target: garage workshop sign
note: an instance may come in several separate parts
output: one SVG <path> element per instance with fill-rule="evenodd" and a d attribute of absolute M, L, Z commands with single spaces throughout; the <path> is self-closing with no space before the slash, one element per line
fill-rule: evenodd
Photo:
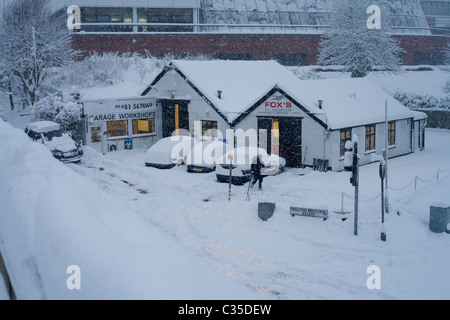
<path fill-rule="evenodd" d="M 157 104 L 155 98 L 147 99 L 114 100 L 116 101 L 93 101 L 85 102 L 85 113 L 87 116 L 90 123 L 109 121 L 132 120 L 136 119 L 157 118 Z"/>

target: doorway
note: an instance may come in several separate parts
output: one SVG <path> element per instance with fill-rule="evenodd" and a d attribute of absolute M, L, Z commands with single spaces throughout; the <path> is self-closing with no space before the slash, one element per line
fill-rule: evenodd
<path fill-rule="evenodd" d="M 189 120 L 188 103 L 187 101 L 173 100 L 162 100 L 162 132 L 163 138 L 172 136 L 173 132 L 178 129 L 184 129 L 189 131 Z"/>
<path fill-rule="evenodd" d="M 286 158 L 286 167 L 298 168 L 302 166 L 302 118 L 285 117 L 273 118 L 258 118 L 259 141 L 260 145 L 263 144 L 265 137 L 261 135 L 267 132 L 267 152 L 270 154 L 279 152 L 279 156 Z M 276 130 L 278 128 L 278 136 Z"/>

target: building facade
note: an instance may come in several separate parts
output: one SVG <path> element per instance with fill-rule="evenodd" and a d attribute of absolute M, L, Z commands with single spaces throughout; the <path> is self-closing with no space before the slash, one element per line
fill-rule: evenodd
<path fill-rule="evenodd" d="M 124 53 L 131 52 L 148 53 L 154 56 L 172 54 L 180 58 L 190 55 L 206 55 L 214 59 L 243 60 L 276 60 L 284 65 L 312 65 L 317 63 L 319 45 L 328 28 L 328 22 L 333 13 L 333 3 L 337 0 L 232 0 L 135 0 L 131 1 L 121 0 L 112 1 L 100 0 L 49 0 L 50 7 L 54 13 L 61 16 L 63 21 L 67 21 L 67 8 L 73 4 L 80 8 L 72 22 L 80 22 L 81 26 L 73 28 L 73 46 L 88 55 L 94 52 L 115 52 Z M 433 57 L 427 58 L 431 54 L 442 53 L 448 42 L 448 35 L 433 35 L 431 31 L 419 0 L 400 0 L 396 1 L 376 0 L 378 4 L 388 13 L 391 26 L 405 51 L 403 59 L 405 65 L 424 64 L 435 64 L 440 62 Z"/>
<path fill-rule="evenodd" d="M 423 8 L 426 19 L 433 34 L 448 34 L 450 30 L 450 0 L 421 0 L 421 4 Z"/>
<path fill-rule="evenodd" d="M 106 153 L 121 150 L 144 149 L 148 148 L 161 138 L 162 133 L 161 130 L 161 113 L 158 111 L 156 99 L 149 97 L 130 97 L 128 98 L 87 100 L 83 101 L 85 122 L 84 125 L 85 137 L 83 137 L 86 145 L 101 153 Z"/>
<path fill-rule="evenodd" d="M 176 129 L 186 129 L 193 137 L 199 132 L 203 133 L 210 129 L 215 129 L 222 134 L 216 138 L 225 139 L 233 146 L 251 145 L 256 143 L 271 153 L 285 157 L 288 167 L 299 167 L 303 165 L 314 167 L 321 166 L 334 171 L 344 170 L 345 142 L 357 135 L 360 146 L 361 165 L 376 161 L 375 155 L 381 155 L 386 144 L 386 131 L 388 135 L 389 157 L 396 157 L 425 149 L 426 114 L 409 110 L 369 81 L 364 79 L 316 80 L 300 80 L 279 64 L 273 61 L 184 61 L 178 60 L 163 71 L 142 94 L 157 99 L 158 111 L 161 115 L 162 137 L 170 136 Z M 388 103 L 388 129 L 385 124 L 385 107 Z M 234 133 L 231 137 L 226 134 L 230 129 Z"/>

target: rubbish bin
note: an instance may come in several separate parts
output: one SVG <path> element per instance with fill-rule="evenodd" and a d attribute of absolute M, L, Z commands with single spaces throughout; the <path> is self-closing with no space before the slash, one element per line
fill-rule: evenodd
<path fill-rule="evenodd" d="M 433 205 L 435 206 L 430 206 L 430 231 L 437 233 L 441 233 L 448 232 L 448 224 L 450 224 L 450 207 L 446 207 L 438 205 Z"/>
<path fill-rule="evenodd" d="M 275 212 L 275 203 L 258 203 L 258 215 L 261 220 L 266 221 L 273 216 L 274 210 Z"/>

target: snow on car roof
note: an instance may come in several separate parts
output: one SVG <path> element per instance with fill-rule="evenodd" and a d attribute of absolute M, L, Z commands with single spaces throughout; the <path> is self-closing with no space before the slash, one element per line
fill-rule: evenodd
<path fill-rule="evenodd" d="M 27 128 L 35 132 L 40 133 L 51 131 L 58 130 L 60 129 L 60 125 L 57 123 L 50 121 L 38 121 L 40 122 L 36 122 L 28 124 Z"/>
<path fill-rule="evenodd" d="M 227 61 L 223 60 L 203 61 L 195 61 L 175 60 L 171 63 L 209 100 L 213 103 L 226 118 L 231 123 L 253 106 L 270 91 L 276 87 L 284 91 L 325 124 L 331 129 L 339 129 L 364 125 L 385 121 L 385 102 L 387 99 L 389 109 L 388 116 L 390 121 L 411 118 L 416 118 L 421 116 L 404 106 L 368 79 L 338 79 L 316 80 L 301 80 L 285 67 L 274 61 Z M 319 109 L 319 100 L 323 101 L 323 109 Z M 223 91 L 220 99 L 217 94 L 218 90 Z M 427 117 L 422 114 L 422 119 Z"/>

